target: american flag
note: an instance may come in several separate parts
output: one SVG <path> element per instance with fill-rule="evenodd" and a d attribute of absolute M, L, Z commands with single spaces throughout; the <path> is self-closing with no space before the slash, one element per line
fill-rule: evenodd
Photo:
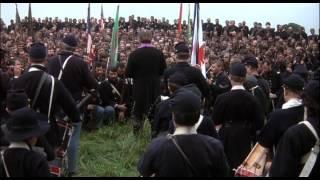
<path fill-rule="evenodd" d="M 203 36 L 202 25 L 200 19 L 200 7 L 199 3 L 195 3 L 194 10 L 193 29 L 194 29 L 193 34 L 192 52 L 191 59 L 191 65 L 195 66 L 196 65 L 200 65 L 202 74 L 206 79 L 206 72 L 204 59 L 205 55 L 205 43 L 203 40 Z"/>

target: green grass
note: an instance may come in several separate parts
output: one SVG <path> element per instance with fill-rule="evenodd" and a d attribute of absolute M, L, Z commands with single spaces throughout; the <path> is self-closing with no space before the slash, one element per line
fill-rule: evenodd
<path fill-rule="evenodd" d="M 94 132 L 89 132 L 82 130 L 80 145 L 79 172 L 78 176 L 94 176 L 103 177 L 110 176 L 114 177 L 125 176 L 131 176 L 135 177 L 139 176 L 137 169 L 137 164 L 140 157 L 142 155 L 150 141 L 150 126 L 148 121 L 145 120 L 143 132 L 140 136 L 136 137 L 133 134 L 131 121 L 121 125 L 117 123 L 105 126 L 102 128 Z"/>

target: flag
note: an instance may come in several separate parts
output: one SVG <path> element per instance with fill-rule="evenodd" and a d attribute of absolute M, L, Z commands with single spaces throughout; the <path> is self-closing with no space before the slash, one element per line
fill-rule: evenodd
<path fill-rule="evenodd" d="M 28 26 L 29 24 L 28 29 L 28 35 L 33 37 L 33 27 L 32 16 L 31 7 L 31 3 L 29 3 L 28 18 Z"/>
<path fill-rule="evenodd" d="M 180 3 L 180 10 L 179 14 L 178 27 L 178 36 L 181 36 L 182 28 L 182 24 L 181 26 L 182 22 L 181 24 L 182 18 L 182 3 Z"/>
<path fill-rule="evenodd" d="M 86 33 L 89 33 L 91 31 L 91 27 L 90 14 L 90 3 L 88 3 L 88 9 L 87 20 Z"/>
<path fill-rule="evenodd" d="M 91 62 L 90 63 L 92 66 L 92 62 L 95 58 L 95 55 L 92 47 L 92 43 L 91 30 L 90 12 L 90 3 L 88 3 L 88 8 L 87 23 L 86 34 L 87 32 L 87 55 L 89 58 Z"/>
<path fill-rule="evenodd" d="M 206 79 L 206 73 L 204 59 L 204 50 L 205 44 L 203 40 L 202 25 L 200 19 L 200 7 L 199 3 L 195 3 L 194 11 L 193 28 L 194 29 L 193 33 L 192 50 L 191 63 L 192 65 L 196 65 L 196 64 L 200 65 L 202 74 Z"/>
<path fill-rule="evenodd" d="M 17 3 L 15 3 L 16 7 L 16 19 L 15 30 L 18 31 L 22 28 L 20 28 L 21 26 L 21 22 L 18 10 L 17 5 Z"/>
<path fill-rule="evenodd" d="M 100 31 L 101 31 L 105 28 L 104 21 L 103 7 L 102 3 L 101 6 L 101 13 L 100 26 Z"/>
<path fill-rule="evenodd" d="M 188 27 L 187 32 L 188 44 L 192 39 L 191 29 L 190 14 L 190 4 L 188 4 Z"/>
<path fill-rule="evenodd" d="M 116 16 L 114 20 L 114 24 L 112 32 L 112 36 L 111 43 L 110 53 L 111 67 L 115 67 L 117 63 L 118 55 L 118 39 L 119 21 L 119 4 L 117 7 Z"/>

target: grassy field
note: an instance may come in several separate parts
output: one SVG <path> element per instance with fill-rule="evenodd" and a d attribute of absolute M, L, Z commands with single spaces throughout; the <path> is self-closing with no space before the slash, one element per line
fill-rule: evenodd
<path fill-rule="evenodd" d="M 143 133 L 139 136 L 135 137 L 132 132 L 132 126 L 130 121 L 125 124 L 121 124 L 115 123 L 115 124 L 106 126 L 96 131 L 92 132 L 87 132 L 82 129 L 80 148 L 80 157 L 79 159 L 80 167 L 78 176 L 101 176 L 113 176 L 111 177 L 120 176 L 131 176 L 135 177 L 139 176 L 137 169 L 137 164 L 140 157 L 143 153 L 146 147 L 150 141 L 150 127 L 149 122 L 145 121 Z"/>

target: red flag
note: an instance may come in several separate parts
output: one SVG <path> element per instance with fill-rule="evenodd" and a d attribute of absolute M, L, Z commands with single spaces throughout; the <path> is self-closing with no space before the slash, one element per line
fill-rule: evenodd
<path fill-rule="evenodd" d="M 178 27 L 178 34 L 180 37 L 182 30 L 181 22 L 182 20 L 182 3 L 180 3 L 180 10 L 179 14 Z"/>

